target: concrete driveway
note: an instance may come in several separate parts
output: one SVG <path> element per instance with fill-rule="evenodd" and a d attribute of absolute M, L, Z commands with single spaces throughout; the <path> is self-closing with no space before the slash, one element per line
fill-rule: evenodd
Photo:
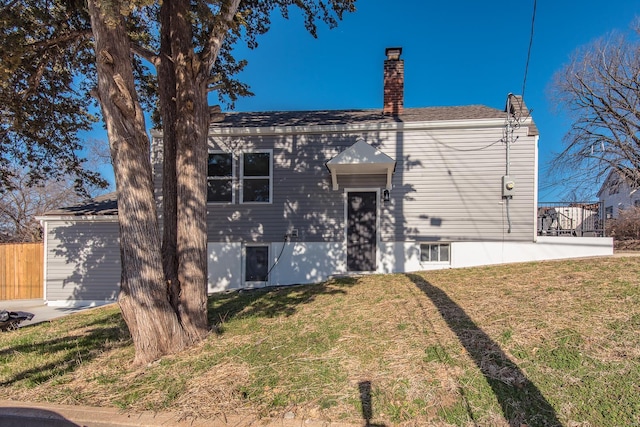
<path fill-rule="evenodd" d="M 45 304 L 44 300 L 40 299 L 29 299 L 27 300 L 6 300 L 0 301 L 0 310 L 15 311 L 25 311 L 34 314 L 33 320 L 21 322 L 20 327 L 37 323 L 43 322 L 91 308 L 92 307 L 52 307 Z"/>

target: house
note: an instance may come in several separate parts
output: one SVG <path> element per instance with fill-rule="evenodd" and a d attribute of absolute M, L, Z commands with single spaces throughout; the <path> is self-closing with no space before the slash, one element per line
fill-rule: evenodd
<path fill-rule="evenodd" d="M 640 195 L 638 191 L 638 187 L 630 180 L 623 177 L 617 170 L 611 170 L 602 185 L 597 195 L 599 200 L 604 207 L 604 215 L 605 219 L 615 219 L 619 217 L 620 211 L 630 207 L 640 207 Z"/>
<path fill-rule="evenodd" d="M 401 272 L 611 254 L 614 246 L 610 238 L 537 236 L 538 130 L 521 97 L 509 95 L 504 110 L 480 105 L 416 108 L 404 108 L 404 64 L 400 48 L 387 49 L 383 70 L 383 109 L 366 110 L 230 113 L 210 124 L 208 168 L 208 291 L 313 283 L 338 275 Z M 107 197 L 93 207 L 81 206 L 44 215 L 46 242 L 46 297 L 50 304 L 95 304 L 116 300 L 119 272 L 117 261 L 117 216 L 111 209 L 115 199 Z M 156 176 L 158 203 L 162 204 L 161 173 L 162 168 L 161 133 L 152 132 L 152 160 Z"/>

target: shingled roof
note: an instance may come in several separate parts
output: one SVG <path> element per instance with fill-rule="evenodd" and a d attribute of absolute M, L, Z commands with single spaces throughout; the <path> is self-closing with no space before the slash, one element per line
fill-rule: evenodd
<path fill-rule="evenodd" d="M 236 112 L 224 113 L 223 119 L 210 125 L 211 129 L 230 127 L 234 128 L 249 127 L 302 126 L 334 125 L 360 123 L 380 123 L 436 121 L 482 119 L 501 119 L 506 117 L 504 111 L 482 105 L 471 105 L 467 106 L 434 107 L 418 108 L 405 108 L 403 114 L 397 116 L 383 115 L 381 109 L 328 110 L 310 111 L 279 111 L 257 112 Z"/>
<path fill-rule="evenodd" d="M 81 216 L 104 215 L 117 215 L 117 192 L 112 192 L 107 194 L 99 196 L 87 202 L 67 207 L 65 207 L 49 211 L 43 214 L 43 216 Z"/>

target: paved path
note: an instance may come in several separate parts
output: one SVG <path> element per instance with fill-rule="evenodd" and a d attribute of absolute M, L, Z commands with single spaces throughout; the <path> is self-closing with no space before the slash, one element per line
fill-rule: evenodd
<path fill-rule="evenodd" d="M 0 301 L 0 310 L 15 311 L 25 311 L 34 314 L 34 318 L 29 321 L 25 321 L 21 322 L 20 326 L 24 326 L 47 321 L 83 310 L 90 308 L 88 307 L 54 307 L 46 305 L 43 299 L 30 299 L 26 300 L 4 300 Z"/>
<path fill-rule="evenodd" d="M 180 419 L 176 414 L 147 412 L 139 413 L 129 413 L 113 408 L 100 408 L 80 406 L 73 406 L 0 400 L 0 427 L 18 426 L 23 427 L 118 427 L 132 426 L 143 427 L 289 427 L 359 427 L 365 424 L 351 424 L 316 420 L 290 419 L 260 419 L 253 416 L 221 416 L 217 419 L 207 420 Z"/>

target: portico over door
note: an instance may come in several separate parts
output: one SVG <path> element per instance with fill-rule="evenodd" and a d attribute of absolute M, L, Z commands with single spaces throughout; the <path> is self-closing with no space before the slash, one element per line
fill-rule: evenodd
<path fill-rule="evenodd" d="M 384 178 L 384 188 L 391 191 L 392 185 L 392 177 L 396 164 L 395 160 L 368 144 L 360 137 L 355 144 L 340 153 L 325 164 L 331 173 L 332 189 L 339 190 L 338 176 L 366 175 L 377 175 Z"/>
<path fill-rule="evenodd" d="M 347 224 L 347 270 L 351 272 L 359 272 L 376 271 L 377 228 L 377 205 L 378 193 L 375 191 L 349 191 L 346 198 L 347 208 L 346 206 Z"/>

